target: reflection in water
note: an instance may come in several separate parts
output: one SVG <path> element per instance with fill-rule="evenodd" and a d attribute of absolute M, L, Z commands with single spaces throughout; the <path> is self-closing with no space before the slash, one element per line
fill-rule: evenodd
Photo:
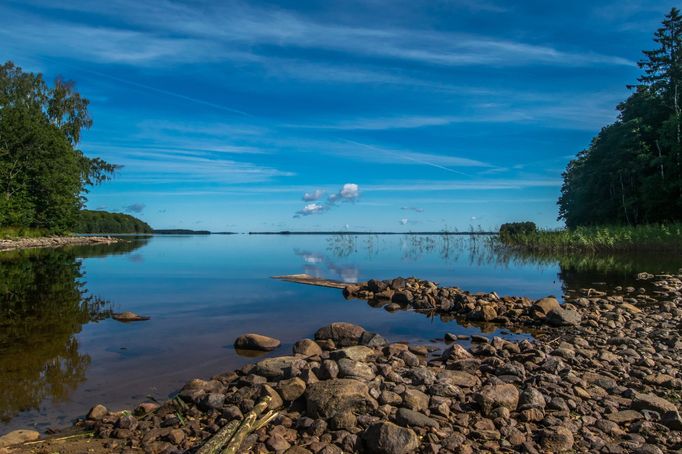
<path fill-rule="evenodd" d="M 79 353 L 79 344 L 74 335 L 80 331 L 83 324 L 104 319 L 110 315 L 109 305 L 104 301 L 87 294 L 81 281 L 83 275 L 78 257 L 115 253 L 126 253 L 142 244 L 138 240 L 114 245 L 83 246 L 59 249 L 49 249 L 14 251 L 0 254 L 0 372 L 0 421 L 7 422 L 17 413 L 31 409 L 38 409 L 41 402 L 48 398 L 55 402 L 64 401 L 85 379 L 85 372 L 90 362 L 90 357 Z"/>
<path fill-rule="evenodd" d="M 298 249 L 294 249 L 294 254 L 303 258 L 305 264 L 303 269 L 305 273 L 317 278 L 323 278 L 327 275 L 321 266 L 325 266 L 326 270 L 331 272 L 333 276 L 339 278 L 342 282 L 353 283 L 358 282 L 359 276 L 359 271 L 357 267 L 353 265 L 339 265 L 327 257 L 323 254 L 304 251 Z"/>

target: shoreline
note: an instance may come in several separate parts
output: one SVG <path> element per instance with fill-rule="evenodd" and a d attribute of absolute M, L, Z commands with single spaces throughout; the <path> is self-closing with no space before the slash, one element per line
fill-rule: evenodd
<path fill-rule="evenodd" d="M 44 248 L 52 248 L 73 245 L 86 245 L 109 244 L 118 243 L 120 240 L 116 238 L 100 236 L 51 236 L 49 237 L 26 238 L 10 239 L 0 239 L 0 252 L 25 249 Z"/>
<path fill-rule="evenodd" d="M 495 293 L 473 294 L 415 279 L 375 280 L 343 289 L 345 297 L 381 301 L 387 310 L 414 310 L 518 329 L 539 328 L 533 340 L 514 341 L 473 335 L 467 349 L 456 336 L 449 337 L 450 346 L 442 351 L 432 345 L 390 343 L 356 325 L 337 323 L 318 329 L 313 339 L 299 340 L 287 356 L 270 357 L 206 380 L 192 380 L 167 402 L 144 402 L 132 411 L 110 411 L 97 404 L 84 419 L 78 420 L 72 430 L 92 432 L 96 438 L 47 441 L 6 451 L 10 453 L 49 452 L 78 453 L 85 443 L 96 452 L 194 452 L 230 421 L 239 421 L 265 396 L 276 416 L 269 424 L 244 437 L 240 452 L 285 452 L 289 454 L 359 452 L 405 453 L 409 452 L 552 451 L 667 452 L 682 449 L 682 375 L 678 366 L 682 351 L 682 276 L 639 274 L 640 289 L 615 287 L 606 292 L 580 288 L 567 296 L 563 306 L 550 297 L 534 301 L 516 297 L 499 297 Z"/>

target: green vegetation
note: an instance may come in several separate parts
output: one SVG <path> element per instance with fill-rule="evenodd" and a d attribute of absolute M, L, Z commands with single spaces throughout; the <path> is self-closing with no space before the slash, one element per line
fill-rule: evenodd
<path fill-rule="evenodd" d="M 82 132 L 93 124 L 87 110 L 89 102 L 76 91 L 73 83 L 58 78 L 52 87 L 48 87 L 41 74 L 25 73 L 11 62 L 0 65 L 0 228 L 13 228 L 22 233 L 26 228 L 42 230 L 52 233 L 64 233 L 74 229 L 78 221 L 79 211 L 84 203 L 88 187 L 108 180 L 117 167 L 98 158 L 89 158 L 77 148 Z"/>
<path fill-rule="evenodd" d="M 76 229 L 78 233 L 96 234 L 101 233 L 125 233 L 148 234 L 153 232 L 152 228 L 145 222 L 130 215 L 121 213 L 113 213 L 102 211 L 82 210 L 79 215 L 79 219 Z"/>
<path fill-rule="evenodd" d="M 0 227 L 0 239 L 9 239 L 30 238 L 34 238 L 43 237 L 50 234 L 48 231 L 41 229 L 36 229 L 24 227 Z"/>
<path fill-rule="evenodd" d="M 522 234 L 529 234 L 533 233 L 537 231 L 537 227 L 535 223 L 531 222 L 519 222 L 515 223 L 510 223 L 502 224 L 499 230 L 499 234 L 501 238 L 507 238 Z"/>
<path fill-rule="evenodd" d="M 587 149 L 582 151 L 568 164 L 559 201 L 559 219 L 563 219 L 569 228 L 594 225 L 633 225 L 678 222 L 682 220 L 682 17 L 678 9 L 673 7 L 654 36 L 657 49 L 644 52 L 644 59 L 638 63 L 643 72 L 636 85 L 632 86 L 634 93 L 618 106 L 619 114 L 616 122 L 603 128 Z M 669 238 L 664 226 L 640 230 L 587 230 L 549 234 L 539 237 L 562 244 L 587 242 L 607 246 L 614 240 L 629 243 L 631 235 L 656 244 Z M 604 238 L 582 239 L 585 235 L 600 234 Z M 669 227 L 673 231 L 678 227 Z"/>
<path fill-rule="evenodd" d="M 651 251 L 655 250 L 666 251 L 682 250 L 682 222 L 673 224 L 626 226 L 588 226 L 562 230 L 543 230 L 528 232 L 521 232 L 511 235 L 500 235 L 500 239 L 504 245 L 531 251 L 550 252 L 585 251 L 602 252 L 646 250 Z"/>

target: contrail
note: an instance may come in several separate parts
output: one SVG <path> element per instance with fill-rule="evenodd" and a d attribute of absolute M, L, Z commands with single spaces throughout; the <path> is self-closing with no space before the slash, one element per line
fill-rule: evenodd
<path fill-rule="evenodd" d="M 453 173 L 458 174 L 469 177 L 473 176 L 472 175 L 443 166 L 438 164 L 423 160 L 417 159 L 412 157 L 399 154 L 386 149 L 380 148 L 365 144 L 345 139 L 340 139 L 348 143 L 374 150 L 394 156 L 398 158 L 407 160 L 415 162 L 421 164 L 434 167 L 443 170 Z"/>

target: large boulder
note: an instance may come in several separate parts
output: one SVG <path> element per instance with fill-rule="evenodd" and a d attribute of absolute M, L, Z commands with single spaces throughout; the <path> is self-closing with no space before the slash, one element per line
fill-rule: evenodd
<path fill-rule="evenodd" d="M 408 428 L 404 428 L 390 422 L 379 422 L 368 427 L 361 436 L 363 440 L 368 452 L 380 454 L 401 454 L 414 452 L 419 446 L 419 440 L 414 431 Z"/>
<path fill-rule="evenodd" d="M 377 402 L 368 394 L 368 386 L 364 383 L 360 381 L 352 379 L 333 379 L 310 384 L 307 388 L 305 393 L 307 413 L 311 418 L 331 418 L 338 414 L 349 412 L 360 414 L 368 412 L 378 406 Z"/>
<path fill-rule="evenodd" d="M 274 338 L 254 333 L 250 333 L 239 336 L 234 343 L 234 347 L 238 349 L 265 351 L 271 351 L 280 346 L 280 341 Z"/>
<path fill-rule="evenodd" d="M 350 323 L 340 322 L 335 322 L 318 330 L 315 334 L 315 340 L 330 340 L 334 342 L 336 346 L 343 347 L 358 345 L 365 330 L 361 327 Z"/>

